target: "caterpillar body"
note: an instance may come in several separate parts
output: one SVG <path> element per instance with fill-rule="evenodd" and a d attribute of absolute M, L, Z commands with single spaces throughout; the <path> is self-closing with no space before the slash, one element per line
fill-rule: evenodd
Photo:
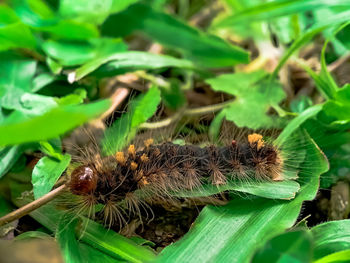
<path fill-rule="evenodd" d="M 111 226 L 118 219 L 120 224 L 126 223 L 124 216 L 132 214 L 140 214 L 140 207 L 144 207 L 156 200 L 171 200 L 174 192 L 185 190 L 189 191 L 200 188 L 203 184 L 222 185 L 229 180 L 246 181 L 277 181 L 282 180 L 283 160 L 280 150 L 274 145 L 263 140 L 262 135 L 255 133 L 248 135 L 246 142 L 239 142 L 233 139 L 230 144 L 222 147 L 213 146 L 201 147 L 194 145 L 180 145 L 169 142 L 154 145 L 152 139 L 145 140 L 143 149 L 138 149 L 132 144 L 123 152 L 117 152 L 114 156 L 102 157 L 98 155 L 91 159 L 84 162 L 71 173 L 68 185 L 71 193 L 80 198 L 83 207 L 90 207 L 97 204 L 101 204 L 105 222 Z M 143 193 L 142 197 L 136 193 Z"/>

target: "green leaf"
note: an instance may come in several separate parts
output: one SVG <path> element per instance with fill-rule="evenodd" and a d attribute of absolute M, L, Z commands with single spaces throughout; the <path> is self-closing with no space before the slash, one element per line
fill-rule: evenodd
<path fill-rule="evenodd" d="M 45 140 L 56 137 L 80 125 L 104 112 L 109 107 L 110 101 L 108 100 L 101 101 L 84 105 L 70 105 L 57 107 L 42 115 L 28 119 L 21 118 L 16 114 L 13 118 L 5 120 L 3 122 L 0 126 L 0 145 L 8 145 Z"/>
<path fill-rule="evenodd" d="M 156 111 L 161 98 L 159 89 L 154 86 L 149 89 L 149 90 L 143 97 L 136 100 L 136 104 L 133 108 L 133 115 L 131 121 L 131 129 L 137 128 L 139 125 L 147 121 Z"/>
<path fill-rule="evenodd" d="M 331 38 L 329 38 L 325 42 L 322 49 L 321 56 L 321 73 L 317 74 L 310 68 L 306 65 L 302 65 L 304 68 L 309 74 L 312 77 L 316 84 L 316 86 L 322 95 L 327 99 L 331 99 L 335 98 L 336 94 L 339 89 L 339 88 L 327 68 L 325 56 L 326 48 Z M 333 33 L 331 37 L 334 35 L 344 27 L 344 25 L 342 25 L 337 29 L 336 29 L 334 34 Z"/>
<path fill-rule="evenodd" d="M 115 260 L 133 262 L 153 262 L 155 258 L 155 254 L 149 249 L 138 245 L 132 241 L 110 229 L 108 230 L 101 225 L 91 220 L 82 217 L 82 221 L 75 230 L 75 233 L 79 240 L 88 244 L 97 249 L 101 252 L 110 256 Z M 56 231 L 59 223 L 62 223 L 64 217 L 68 215 L 62 210 L 58 210 L 55 205 L 49 203 L 31 212 L 30 216 L 51 231 Z M 21 193 L 19 193 L 13 197 L 13 202 L 18 206 L 23 206 L 33 201 L 31 197 L 18 198 Z M 62 226 L 64 231 L 64 226 Z"/>
<path fill-rule="evenodd" d="M 331 254 L 330 254 L 318 260 L 312 262 L 315 263 L 344 263 L 349 262 L 350 258 L 350 250 L 343 250 L 345 251 L 341 251 Z"/>
<path fill-rule="evenodd" d="M 283 55 L 278 64 L 271 75 L 270 79 L 274 79 L 276 78 L 279 71 L 293 53 L 310 41 L 318 34 L 331 26 L 336 26 L 342 23 L 347 22 L 348 22 L 348 18 L 350 15 L 350 11 L 346 11 L 335 14 L 334 16 L 332 16 L 327 18 L 315 24 L 304 33 L 297 38 Z"/>
<path fill-rule="evenodd" d="M 236 191 L 244 193 L 247 193 L 266 198 L 275 199 L 293 199 L 296 193 L 300 190 L 300 186 L 297 182 L 293 181 L 269 182 L 236 182 L 227 182 L 227 184 L 218 186 L 212 185 L 203 185 L 199 190 L 195 189 L 191 191 L 186 191 L 176 192 L 172 195 L 180 197 L 198 197 L 215 195 L 225 191 Z"/>
<path fill-rule="evenodd" d="M 11 3 L 16 13 L 23 23 L 31 27 L 33 31 L 45 32 L 50 33 L 52 37 L 56 38 L 60 38 L 76 40 L 84 40 L 100 36 L 96 26 L 90 23 L 87 23 L 76 21 L 73 19 L 63 19 L 60 17 L 55 15 L 53 11 L 48 7 L 45 2 L 38 0 L 29 0 L 31 1 L 23 0 L 18 1 L 12 1 Z"/>
<path fill-rule="evenodd" d="M 116 53 L 122 52 L 126 50 L 126 45 L 119 39 L 98 38 L 100 39 L 93 39 L 87 42 L 83 42 L 54 41 L 50 40 L 43 43 L 43 48 L 46 53 L 51 57 L 57 60 L 61 65 L 65 66 L 69 66 L 80 65 L 88 62 L 90 63 L 94 63 L 101 60 L 107 56 L 110 56 Z"/>
<path fill-rule="evenodd" d="M 193 69 L 194 65 L 188 60 L 174 58 L 169 56 L 153 54 L 145 52 L 137 51 L 129 51 L 125 52 L 120 52 L 105 56 L 101 56 L 95 59 L 88 62 L 76 70 L 75 80 L 78 80 L 89 74 L 97 69 L 96 75 L 101 76 L 112 76 L 117 74 L 121 74 L 132 71 L 141 70 L 162 68 L 169 67 L 177 67 L 187 69 Z"/>
<path fill-rule="evenodd" d="M 81 40 L 87 40 L 87 39 L 99 37 L 99 33 L 97 29 L 94 25 L 86 23 L 81 23 L 71 20 L 60 20 L 57 24 L 49 26 L 43 26 L 36 28 L 37 30 L 50 33 L 55 37 L 62 38 L 62 39 Z"/>
<path fill-rule="evenodd" d="M 15 89 L 17 89 L 25 91 L 30 92 L 32 87 L 32 80 L 34 76 L 37 64 L 37 62 L 32 60 L 19 59 L 12 57 L 7 56 L 3 52 L 0 62 L 0 90 L 4 90 L 9 91 Z"/>
<path fill-rule="evenodd" d="M 40 95 L 36 94 L 18 92 L 11 92 L 11 94 L 13 99 L 11 107 L 11 101 L 4 101 L 3 107 L 10 109 L 14 109 L 20 112 L 27 117 L 33 117 L 41 115 L 56 107 L 57 104 L 54 98 L 47 96 Z M 13 95 L 17 94 L 17 98 Z"/>
<path fill-rule="evenodd" d="M 187 57 L 196 61 L 201 65 L 207 67 L 215 67 L 232 66 L 241 63 L 245 63 L 249 62 L 249 56 L 247 52 L 236 46 L 228 44 L 221 39 L 214 36 L 205 34 L 164 13 L 159 12 L 144 4 L 134 4 L 124 11 L 120 13 L 112 15 L 108 18 L 102 26 L 102 31 L 103 35 L 118 37 L 127 35 L 137 30 L 141 31 L 155 41 L 180 51 Z M 115 25 L 122 25 L 124 26 L 116 28 Z"/>
<path fill-rule="evenodd" d="M 81 242 L 79 244 L 79 248 L 81 252 L 81 254 L 83 258 L 83 262 L 92 263 L 110 263 L 125 262 L 125 260 L 121 259 L 116 259 L 116 257 L 112 257 L 91 246 Z"/>
<path fill-rule="evenodd" d="M 51 83 L 55 80 L 55 76 L 49 73 L 42 73 L 35 77 L 32 82 L 32 92 L 36 92 L 43 88 L 47 85 Z"/>
<path fill-rule="evenodd" d="M 238 23 L 249 23 L 258 21 L 267 20 L 274 18 L 285 16 L 297 13 L 302 12 L 312 11 L 319 8 L 343 7 L 345 9 L 349 8 L 350 0 L 306 0 L 302 1 L 296 0 L 279 0 L 273 1 L 256 5 L 250 8 L 247 8 L 240 12 L 231 16 L 225 18 L 215 23 L 214 27 L 229 27 L 234 25 Z"/>
<path fill-rule="evenodd" d="M 278 105 L 285 97 L 285 93 L 279 84 L 259 81 L 267 74 L 261 71 L 250 73 L 246 73 L 224 74 L 212 79 L 207 79 L 206 82 L 211 85 L 212 89 L 216 91 L 222 91 L 235 96 L 235 101 L 228 107 L 224 110 L 226 119 L 234 122 L 238 127 L 248 127 L 254 129 L 271 127 L 276 125 L 276 117 L 267 115 L 267 113 L 271 107 Z"/>
<path fill-rule="evenodd" d="M 130 240 L 118 234 L 113 231 L 108 231 L 99 224 L 93 221 L 89 220 L 87 226 L 86 231 L 83 232 L 82 240 L 87 243 L 97 248 L 107 254 L 112 256 L 117 255 L 122 258 L 129 262 L 154 262 L 155 258 L 155 254 L 150 250 L 142 247 L 135 244 Z M 88 219 L 84 219 L 84 225 Z M 79 230 L 82 231 L 82 229 Z"/>
<path fill-rule="evenodd" d="M 303 230 L 294 231 L 285 233 L 269 240 L 254 256 L 252 263 L 256 263 L 281 262 L 279 263 L 288 262 L 302 263 L 305 262 L 311 262 L 313 245 L 312 241 L 312 234 L 308 231 Z"/>
<path fill-rule="evenodd" d="M 65 154 L 60 161 L 54 158 L 45 156 L 41 158 L 35 166 L 33 170 L 32 177 L 33 190 L 35 199 L 37 199 L 42 196 L 48 193 L 52 188 L 58 179 L 64 171 L 69 165 L 71 158 L 69 154 Z"/>
<path fill-rule="evenodd" d="M 73 18 L 77 21 L 84 22 L 92 22 L 98 24 L 102 23 L 108 15 L 114 1 L 112 0 L 96 0 L 90 1 L 87 6 L 86 1 L 82 0 L 77 0 L 73 1 L 67 0 L 61 0 L 59 7 L 59 12 L 63 17 L 68 18 Z"/>
<path fill-rule="evenodd" d="M 211 123 L 209 129 L 209 136 L 211 140 L 211 141 L 216 142 L 219 138 L 220 133 L 221 131 L 221 127 L 223 122 L 225 118 L 226 113 L 223 109 L 219 114 L 215 116 L 215 117 Z"/>
<path fill-rule="evenodd" d="M 72 221 L 69 219 L 64 219 L 66 220 L 61 219 L 61 221 L 58 225 L 58 227 L 56 233 L 56 239 L 61 249 L 64 260 L 68 263 L 78 263 L 83 262 L 78 243 L 75 236 L 75 228 L 78 222 L 78 220 L 77 219 Z"/>
<path fill-rule="evenodd" d="M 84 103 L 83 102 L 85 98 L 86 100 L 87 94 L 86 90 L 82 89 L 77 89 L 73 92 L 75 93 L 69 94 L 67 95 L 58 99 L 57 101 L 59 105 L 72 105 Z"/>
<path fill-rule="evenodd" d="M 257 198 L 251 200 L 238 198 L 231 201 L 228 205 L 221 207 L 208 206 L 203 209 L 190 231 L 179 241 L 163 249 L 158 258 L 158 262 L 249 262 L 256 248 L 256 244 L 262 244 L 270 238 L 277 234 L 281 233 L 287 228 L 291 227 L 295 222 L 299 214 L 303 200 L 312 200 L 316 195 L 318 188 L 319 175 L 328 169 L 328 165 L 320 151 L 310 138 L 306 137 L 307 145 L 303 145 L 307 151 L 306 158 L 303 163 L 299 174 L 301 189 L 296 198 L 290 201 L 282 201 Z"/>
<path fill-rule="evenodd" d="M 292 111 L 293 112 L 297 113 L 301 113 L 305 110 L 311 106 L 312 106 L 313 103 L 310 97 L 303 95 L 298 96 L 298 97 L 291 101 L 290 107 Z"/>
<path fill-rule="evenodd" d="M 322 109 L 322 105 L 315 105 L 311 107 L 310 107 L 304 111 L 299 115 L 291 121 L 289 123 L 282 132 L 277 139 L 276 142 L 277 145 L 281 145 L 286 142 L 287 139 L 291 137 L 292 134 L 296 132 L 305 121 L 317 115 Z"/>
<path fill-rule="evenodd" d="M 102 23 L 111 12 L 115 13 L 121 11 L 125 9 L 130 5 L 140 0 L 96 0 L 90 1 L 88 6 L 84 0 L 73 1 L 65 0 L 60 1 L 59 12 L 63 17 L 68 18 L 72 18 L 77 21 L 84 22 L 92 22 L 98 24 Z"/>
<path fill-rule="evenodd" d="M 4 5 L 0 5 L 0 51 L 5 50 L 12 48 L 23 48 L 34 49 L 36 45 L 36 42 L 32 33 L 28 26 L 20 22 L 19 18 L 16 15 L 14 11 L 10 8 Z"/>
<path fill-rule="evenodd" d="M 156 87 L 151 87 L 147 93 L 138 97 L 132 102 L 132 106 L 129 112 L 124 114 L 118 119 L 114 122 L 112 126 L 106 130 L 105 135 L 102 141 L 102 146 L 104 154 L 113 154 L 117 151 L 122 149 L 135 135 L 139 125 L 143 123 L 149 119 L 156 111 L 161 99 L 159 89 Z"/>
<path fill-rule="evenodd" d="M 36 45 L 36 43 L 33 35 L 29 28 L 25 25 L 20 22 L 18 22 L 6 26 L 4 27 L 0 27 L 0 51 L 16 48 L 20 48 L 35 49 Z"/>
<path fill-rule="evenodd" d="M 349 104 L 350 100 L 350 85 L 346 85 L 341 89 L 340 89 L 334 94 L 335 98 L 329 100 L 325 103 L 323 107 L 323 111 L 320 113 L 319 118 L 327 123 L 336 124 L 345 124 L 349 123 L 350 119 L 349 116 L 350 112 L 350 108 Z"/>
<path fill-rule="evenodd" d="M 39 231 L 27 231 L 15 237 L 16 242 L 17 241 L 20 240 L 25 240 L 34 238 L 41 239 L 47 239 L 52 238 L 49 234 Z"/>
<path fill-rule="evenodd" d="M 0 197 L 0 216 L 3 216 L 10 212 L 11 212 L 12 208 L 10 204 L 1 196 Z"/>
<path fill-rule="evenodd" d="M 311 231 L 314 237 L 315 243 L 314 256 L 314 260 L 319 259 L 327 255 L 344 250 L 350 250 L 350 220 L 341 220 L 339 221 L 334 221 L 321 224 L 312 228 Z"/>
<path fill-rule="evenodd" d="M 132 4 L 133 4 L 139 1 L 140 0 L 113 0 L 111 11 L 112 12 L 114 13 L 122 11 Z"/>
<path fill-rule="evenodd" d="M 0 148 L 0 161 L 1 159 L 0 166 L 0 178 L 8 172 L 18 159 L 22 153 L 23 149 L 19 146 L 14 146 L 10 147 Z"/>

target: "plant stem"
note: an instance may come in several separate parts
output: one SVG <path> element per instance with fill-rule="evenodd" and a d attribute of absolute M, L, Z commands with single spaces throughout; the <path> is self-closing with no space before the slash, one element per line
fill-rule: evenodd
<path fill-rule="evenodd" d="M 191 116 L 207 114 L 213 113 L 218 111 L 232 104 L 235 100 L 230 100 L 225 102 L 217 104 L 201 107 L 190 109 L 186 109 L 175 114 L 158 122 L 151 122 L 153 123 L 148 122 L 141 124 L 140 128 L 149 129 L 156 129 L 168 126 L 169 125 L 179 119 L 183 116 Z"/>
<path fill-rule="evenodd" d="M 38 208 L 44 205 L 54 199 L 57 195 L 61 194 L 65 189 L 66 191 L 66 185 L 64 184 L 62 185 L 43 196 L 32 202 L 0 218 L 0 227 L 4 225 L 22 217 L 28 214 Z"/>

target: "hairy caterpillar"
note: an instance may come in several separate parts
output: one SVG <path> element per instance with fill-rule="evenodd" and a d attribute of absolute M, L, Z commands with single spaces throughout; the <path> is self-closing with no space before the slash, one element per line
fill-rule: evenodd
<path fill-rule="evenodd" d="M 102 205 L 102 213 L 106 224 L 111 225 L 118 220 L 120 225 L 126 223 L 125 217 L 132 215 L 141 215 L 140 209 L 160 200 L 166 202 L 174 199 L 173 193 L 178 191 L 199 189 L 203 184 L 224 185 L 228 180 L 247 181 L 278 181 L 283 180 L 282 172 L 284 168 L 284 161 L 279 148 L 271 143 L 266 142 L 260 134 L 254 133 L 247 136 L 245 141 L 232 140 L 229 145 L 219 147 L 214 145 L 203 147 L 192 145 L 180 145 L 169 142 L 158 144 L 153 144 L 153 139 L 146 139 L 142 148 L 137 149 L 134 144 L 129 145 L 125 151 L 117 153 L 113 156 L 102 157 L 98 154 L 87 160 L 83 160 L 80 165 L 72 171 L 68 185 L 71 193 L 80 200 L 81 209 L 86 208 L 90 209 L 95 205 Z"/>

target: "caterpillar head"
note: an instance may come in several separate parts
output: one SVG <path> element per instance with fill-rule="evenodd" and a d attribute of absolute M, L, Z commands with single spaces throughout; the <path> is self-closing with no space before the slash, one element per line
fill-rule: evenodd
<path fill-rule="evenodd" d="M 97 186 L 98 178 L 98 176 L 96 170 L 92 167 L 83 165 L 78 167 L 72 172 L 69 184 L 70 189 L 73 194 L 80 195 L 88 195 L 92 193 L 93 193 Z"/>

